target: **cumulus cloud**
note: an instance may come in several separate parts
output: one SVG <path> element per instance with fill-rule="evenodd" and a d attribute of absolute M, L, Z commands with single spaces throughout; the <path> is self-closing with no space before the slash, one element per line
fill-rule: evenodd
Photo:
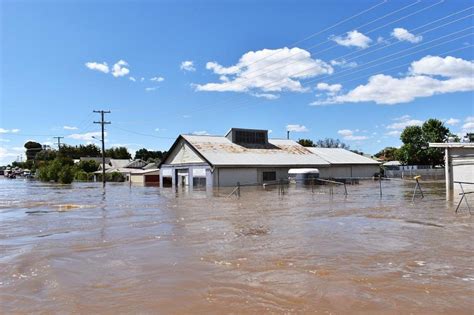
<path fill-rule="evenodd" d="M 197 70 L 196 69 L 194 66 L 194 62 L 190 60 L 186 60 L 186 61 L 181 62 L 180 67 L 181 70 L 193 72 Z"/>
<path fill-rule="evenodd" d="M 286 130 L 292 132 L 308 132 L 309 130 L 306 126 L 297 124 L 290 124 L 286 126 Z"/>
<path fill-rule="evenodd" d="M 448 56 L 444 58 L 440 57 L 427 56 L 412 63 L 410 69 L 410 74 L 405 77 L 397 78 L 389 75 L 379 74 L 370 77 L 367 84 L 363 84 L 358 86 L 344 95 L 337 95 L 313 102 L 312 105 L 325 105 L 343 103 L 374 102 L 378 104 L 388 104 L 388 105 L 411 102 L 417 98 L 424 97 L 429 97 L 438 94 L 442 94 L 458 92 L 465 92 L 474 90 L 474 81 L 472 78 L 472 71 L 474 68 L 474 62 Z M 446 78 L 438 78 L 435 76 L 441 76 Z"/>
<path fill-rule="evenodd" d="M 396 28 L 392 31 L 391 35 L 400 41 L 406 41 L 412 43 L 417 43 L 421 42 L 423 38 L 421 35 L 417 36 L 411 33 L 407 30 L 403 28 Z"/>
<path fill-rule="evenodd" d="M 394 119 L 392 120 L 396 122 L 390 124 L 386 126 L 387 129 L 392 130 L 402 130 L 407 127 L 410 126 L 421 126 L 423 123 L 423 121 L 415 119 L 414 119 L 409 115 L 405 115 Z"/>
<path fill-rule="evenodd" d="M 17 133 L 21 130 L 19 129 L 8 129 L 0 128 L 0 134 L 13 133 Z"/>
<path fill-rule="evenodd" d="M 145 88 L 145 92 L 146 91 L 148 92 L 156 90 L 158 88 L 156 87 L 149 87 Z"/>
<path fill-rule="evenodd" d="M 299 80 L 309 78 L 324 74 L 333 74 L 333 69 L 331 65 L 319 59 L 313 59 L 308 51 L 298 48 L 285 48 L 279 49 L 265 49 L 257 51 L 251 51 L 246 53 L 240 58 L 238 63 L 229 67 L 225 67 L 215 62 L 208 63 L 206 67 L 221 77 L 221 82 L 216 83 L 198 84 L 193 85 L 197 91 L 213 91 L 224 92 L 228 91 L 239 92 L 277 92 L 286 91 L 301 92 L 306 90 Z"/>
<path fill-rule="evenodd" d="M 108 63 L 102 62 L 104 63 L 90 62 L 86 62 L 85 65 L 89 69 L 105 73 L 107 73 L 109 72 L 109 68 L 107 64 Z"/>
<path fill-rule="evenodd" d="M 316 87 L 318 90 L 325 91 L 332 93 L 336 93 L 340 91 L 342 87 L 342 85 L 340 84 L 335 84 L 331 85 L 327 83 L 318 83 Z"/>
<path fill-rule="evenodd" d="M 348 47 L 354 46 L 352 47 L 364 48 L 362 49 L 367 48 L 372 41 L 372 39 L 361 33 L 356 30 L 351 31 L 347 32 L 346 36 L 330 36 L 329 39 L 335 41 L 337 44 Z"/>
<path fill-rule="evenodd" d="M 472 77 L 474 74 L 474 62 L 450 56 L 444 57 L 434 56 L 428 55 L 419 60 L 412 63 L 409 70 L 413 74 L 418 75 L 441 76 L 451 78 Z"/>
<path fill-rule="evenodd" d="M 466 118 L 462 127 L 462 133 L 470 133 L 474 132 L 474 116 L 470 116 Z"/>
<path fill-rule="evenodd" d="M 128 64 L 127 62 L 123 60 L 119 60 L 118 62 L 113 65 L 112 70 L 112 75 L 115 77 L 121 77 L 126 75 L 129 74 L 130 70 L 127 68 Z"/>
<path fill-rule="evenodd" d="M 150 78 L 150 81 L 161 82 L 165 80 L 163 77 L 154 77 Z"/>
<path fill-rule="evenodd" d="M 455 118 L 449 118 L 451 119 L 447 119 L 445 122 L 445 124 L 452 126 L 454 126 L 460 123 L 460 120 Z"/>
<path fill-rule="evenodd" d="M 129 78 L 130 81 L 136 82 L 136 78 L 135 78 L 131 76 Z"/>
<path fill-rule="evenodd" d="M 74 126 L 69 126 L 65 125 L 64 127 L 63 125 L 63 129 L 68 130 L 77 130 L 78 128 Z"/>
<path fill-rule="evenodd" d="M 76 140 L 87 141 L 93 141 L 95 136 L 96 137 L 98 138 L 101 137 L 101 132 L 86 132 L 88 133 L 76 134 L 72 134 L 66 137 Z M 107 135 L 106 131 L 105 133 L 105 137 Z"/>
<path fill-rule="evenodd" d="M 343 130 L 338 130 L 338 132 L 337 133 L 342 136 L 344 140 L 353 141 L 360 141 L 368 139 L 368 137 L 366 136 L 359 135 L 355 135 L 355 131 L 347 129 L 341 129 Z"/>

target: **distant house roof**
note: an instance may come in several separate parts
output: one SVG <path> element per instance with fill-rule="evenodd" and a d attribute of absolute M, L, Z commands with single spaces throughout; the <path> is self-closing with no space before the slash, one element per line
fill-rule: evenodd
<path fill-rule="evenodd" d="M 140 159 L 138 159 L 130 162 L 124 167 L 129 168 L 131 168 L 140 169 L 146 166 L 147 164 L 148 163 Z"/>
<path fill-rule="evenodd" d="M 379 162 L 371 158 L 361 155 L 355 153 L 345 149 L 339 148 L 325 148 L 309 147 L 308 149 L 312 152 L 328 162 L 329 163 L 334 165 L 341 164 L 363 164 L 367 165 L 368 164 L 379 165 Z"/>
<path fill-rule="evenodd" d="M 95 161 L 96 163 L 101 164 L 102 162 L 102 157 L 80 157 L 80 161 Z M 111 158 L 106 157 L 105 160 L 105 161 L 107 164 L 110 163 Z"/>
<path fill-rule="evenodd" d="M 158 164 L 156 163 L 148 163 L 147 165 L 143 167 L 144 170 L 151 169 L 153 169 L 158 168 Z"/>
<path fill-rule="evenodd" d="M 210 165 L 217 166 L 287 166 L 291 167 L 296 166 L 329 166 L 329 163 L 306 148 L 292 140 L 274 139 L 269 139 L 267 144 L 248 144 L 242 145 L 234 143 L 224 136 L 209 136 L 187 135 L 181 135 L 169 151 L 174 149 L 181 139 L 183 139 L 190 144 L 193 149 L 207 161 Z M 162 163 L 166 163 L 166 158 Z"/>

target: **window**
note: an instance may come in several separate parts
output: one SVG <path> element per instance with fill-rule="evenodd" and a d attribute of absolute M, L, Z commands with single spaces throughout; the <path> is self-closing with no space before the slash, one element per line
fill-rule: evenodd
<path fill-rule="evenodd" d="M 269 172 L 263 172 L 263 181 L 275 181 L 276 179 L 276 173 L 275 171 L 271 171 Z"/>

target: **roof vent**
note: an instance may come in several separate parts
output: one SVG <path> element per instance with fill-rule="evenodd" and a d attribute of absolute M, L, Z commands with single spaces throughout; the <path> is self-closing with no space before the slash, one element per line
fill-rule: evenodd
<path fill-rule="evenodd" d="M 247 129 L 233 128 L 227 133 L 226 137 L 234 143 L 239 144 L 258 144 L 263 145 L 268 144 L 268 130 Z"/>

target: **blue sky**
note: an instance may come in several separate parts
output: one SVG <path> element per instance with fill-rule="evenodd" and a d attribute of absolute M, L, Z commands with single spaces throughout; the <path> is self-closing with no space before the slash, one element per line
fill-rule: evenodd
<path fill-rule="evenodd" d="M 107 129 L 107 146 L 126 145 L 132 152 L 143 147 L 166 151 L 179 133 L 223 134 L 231 127 L 246 127 L 272 130 L 271 137 L 285 137 L 287 128 L 291 130 L 291 139 L 337 137 L 356 149 L 373 154 L 386 146 L 400 146 L 399 133 L 405 125 L 419 124 L 429 118 L 443 119 L 453 132 L 462 133 L 474 128 L 473 65 L 473 10 L 471 1 L 297 1 L 100 1 L 5 1 L 1 2 L 0 164 L 11 162 L 23 153 L 22 145 L 29 139 L 48 144 L 54 142 L 53 136 L 64 136 L 63 142 L 70 144 L 94 142 L 91 138 L 100 128 L 92 123 L 100 117 L 91 110 L 102 109 L 113 111 L 107 117 L 112 123 Z"/>

